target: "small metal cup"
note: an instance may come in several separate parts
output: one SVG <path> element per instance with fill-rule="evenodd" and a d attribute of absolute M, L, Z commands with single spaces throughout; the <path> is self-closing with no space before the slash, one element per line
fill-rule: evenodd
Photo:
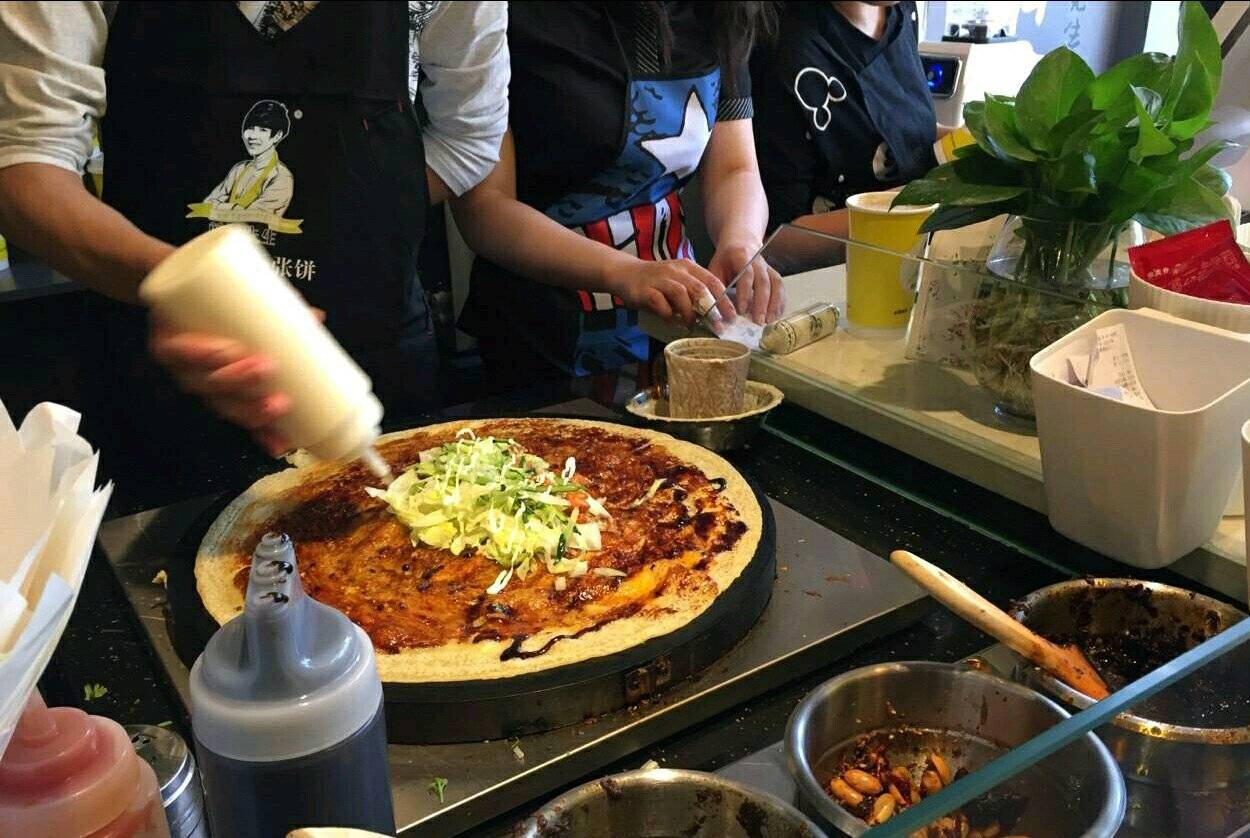
<path fill-rule="evenodd" d="M 171 838 L 210 838 L 204 813 L 202 786 L 194 759 L 184 740 L 174 731 L 163 727 L 147 725 L 126 725 L 125 729 L 137 754 L 152 766 L 157 778 Z"/>
<path fill-rule="evenodd" d="M 750 362 L 750 351 L 744 344 L 712 338 L 687 338 L 672 342 L 665 349 L 670 401 L 670 415 L 675 418 L 707 418 L 733 416 L 742 412 L 745 399 L 745 388 Z"/>

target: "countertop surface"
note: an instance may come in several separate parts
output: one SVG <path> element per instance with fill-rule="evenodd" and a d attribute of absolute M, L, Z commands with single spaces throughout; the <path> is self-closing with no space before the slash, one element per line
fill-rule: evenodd
<path fill-rule="evenodd" d="M 1078 575 L 1130 575 L 1194 587 L 1168 571 L 1142 572 L 1115 563 L 1057 536 L 1042 516 L 841 426 L 798 408 L 783 406 L 749 447 L 728 457 L 770 496 L 881 556 L 898 547 L 911 549 L 956 575 L 1000 605 L 1045 585 Z M 185 735 L 189 732 L 106 560 L 96 552 L 68 629 L 41 684 L 49 704 L 74 705 L 128 724 L 171 722 Z M 772 692 L 625 759 L 615 770 L 634 768 L 651 758 L 666 766 L 713 770 L 780 739 L 790 711 L 808 689 L 836 674 L 865 664 L 908 659 L 957 660 L 989 645 L 991 640 L 931 603 L 924 617 L 908 628 L 878 640 L 806 678 L 779 686 Z M 167 467 L 154 474 L 151 466 L 108 461 L 107 431 L 90 440 L 102 449 L 106 472 L 116 485 L 107 517 L 116 517 L 210 493 L 239 490 L 279 464 L 246 447 L 227 451 L 189 450 L 172 455 Z M 409 427 L 437 417 L 515 415 L 585 396 L 618 405 L 632 388 L 624 380 L 614 387 L 584 380 L 541 384 L 429 414 L 388 421 L 389 428 Z M 34 402 L 29 393 L 56 399 L 63 383 L 39 366 L 42 359 L 26 341 L 8 357 L 23 363 L 0 365 L 0 393 L 18 416 Z M 472 834 L 504 835 L 508 827 L 542 800 Z M 102 696 L 86 700 L 86 685 L 103 686 Z M 58 334 L 57 317 L 50 317 L 46 334 Z"/>

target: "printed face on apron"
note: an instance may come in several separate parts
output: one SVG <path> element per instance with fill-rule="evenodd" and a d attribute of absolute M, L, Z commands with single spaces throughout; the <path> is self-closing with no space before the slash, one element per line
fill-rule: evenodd
<path fill-rule="evenodd" d="M 275 269 L 297 287 L 308 303 L 326 311 L 326 325 L 351 352 L 370 350 L 397 342 L 417 321 L 416 253 L 424 227 L 426 192 L 421 131 L 407 93 L 410 60 L 407 5 L 402 3 L 332 4 L 269 2 L 246 7 L 223 3 L 121 3 L 111 29 L 105 61 L 110 84 L 109 112 L 103 124 L 111 203 L 148 233 L 177 244 L 220 224 L 246 223 L 271 255 Z"/>
<path fill-rule="evenodd" d="M 255 226 L 258 238 L 269 245 L 273 243 L 275 234 L 299 235 L 302 219 L 285 219 L 284 215 L 294 195 L 294 175 L 278 156 L 278 145 L 291 133 L 292 117 L 300 119 L 303 113 L 297 109 L 293 115 L 284 103 L 273 100 L 260 100 L 249 109 L 242 122 L 241 136 L 244 149 L 251 158 L 236 163 L 216 186 L 201 202 L 188 204 L 188 218 L 208 218 L 211 227 L 229 223 L 247 223 Z"/>

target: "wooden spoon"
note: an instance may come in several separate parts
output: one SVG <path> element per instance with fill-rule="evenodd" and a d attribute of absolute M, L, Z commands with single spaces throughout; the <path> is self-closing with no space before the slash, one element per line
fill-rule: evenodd
<path fill-rule="evenodd" d="M 1060 646 L 1035 633 L 964 584 L 936 566 L 905 550 L 895 550 L 890 557 L 891 561 L 950 610 L 986 633 L 994 637 L 1022 656 L 1049 672 L 1071 687 L 1096 700 L 1106 698 L 1111 692 L 1094 667 L 1076 646 Z"/>

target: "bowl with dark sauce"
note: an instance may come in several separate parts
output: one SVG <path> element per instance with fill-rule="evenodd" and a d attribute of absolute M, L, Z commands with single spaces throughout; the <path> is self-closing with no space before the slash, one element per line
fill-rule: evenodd
<path fill-rule="evenodd" d="M 1128 824 L 1154 833 L 1193 836 L 1226 835 L 1250 821 L 1250 650 L 1244 644 L 1123 714 L 1097 731 L 1117 760 L 1128 782 L 1129 806 Z M 1113 691 L 1118 690 L 1247 617 L 1243 611 L 1217 600 L 1182 588 L 1132 579 L 1090 578 L 1056 584 L 1032 593 L 1011 606 L 1012 616 L 1054 642 L 1078 646 Z M 1032 665 L 1021 661 L 1014 672 L 1016 679 L 1046 693 L 1074 712 L 1093 705 L 1093 700 Z"/>

